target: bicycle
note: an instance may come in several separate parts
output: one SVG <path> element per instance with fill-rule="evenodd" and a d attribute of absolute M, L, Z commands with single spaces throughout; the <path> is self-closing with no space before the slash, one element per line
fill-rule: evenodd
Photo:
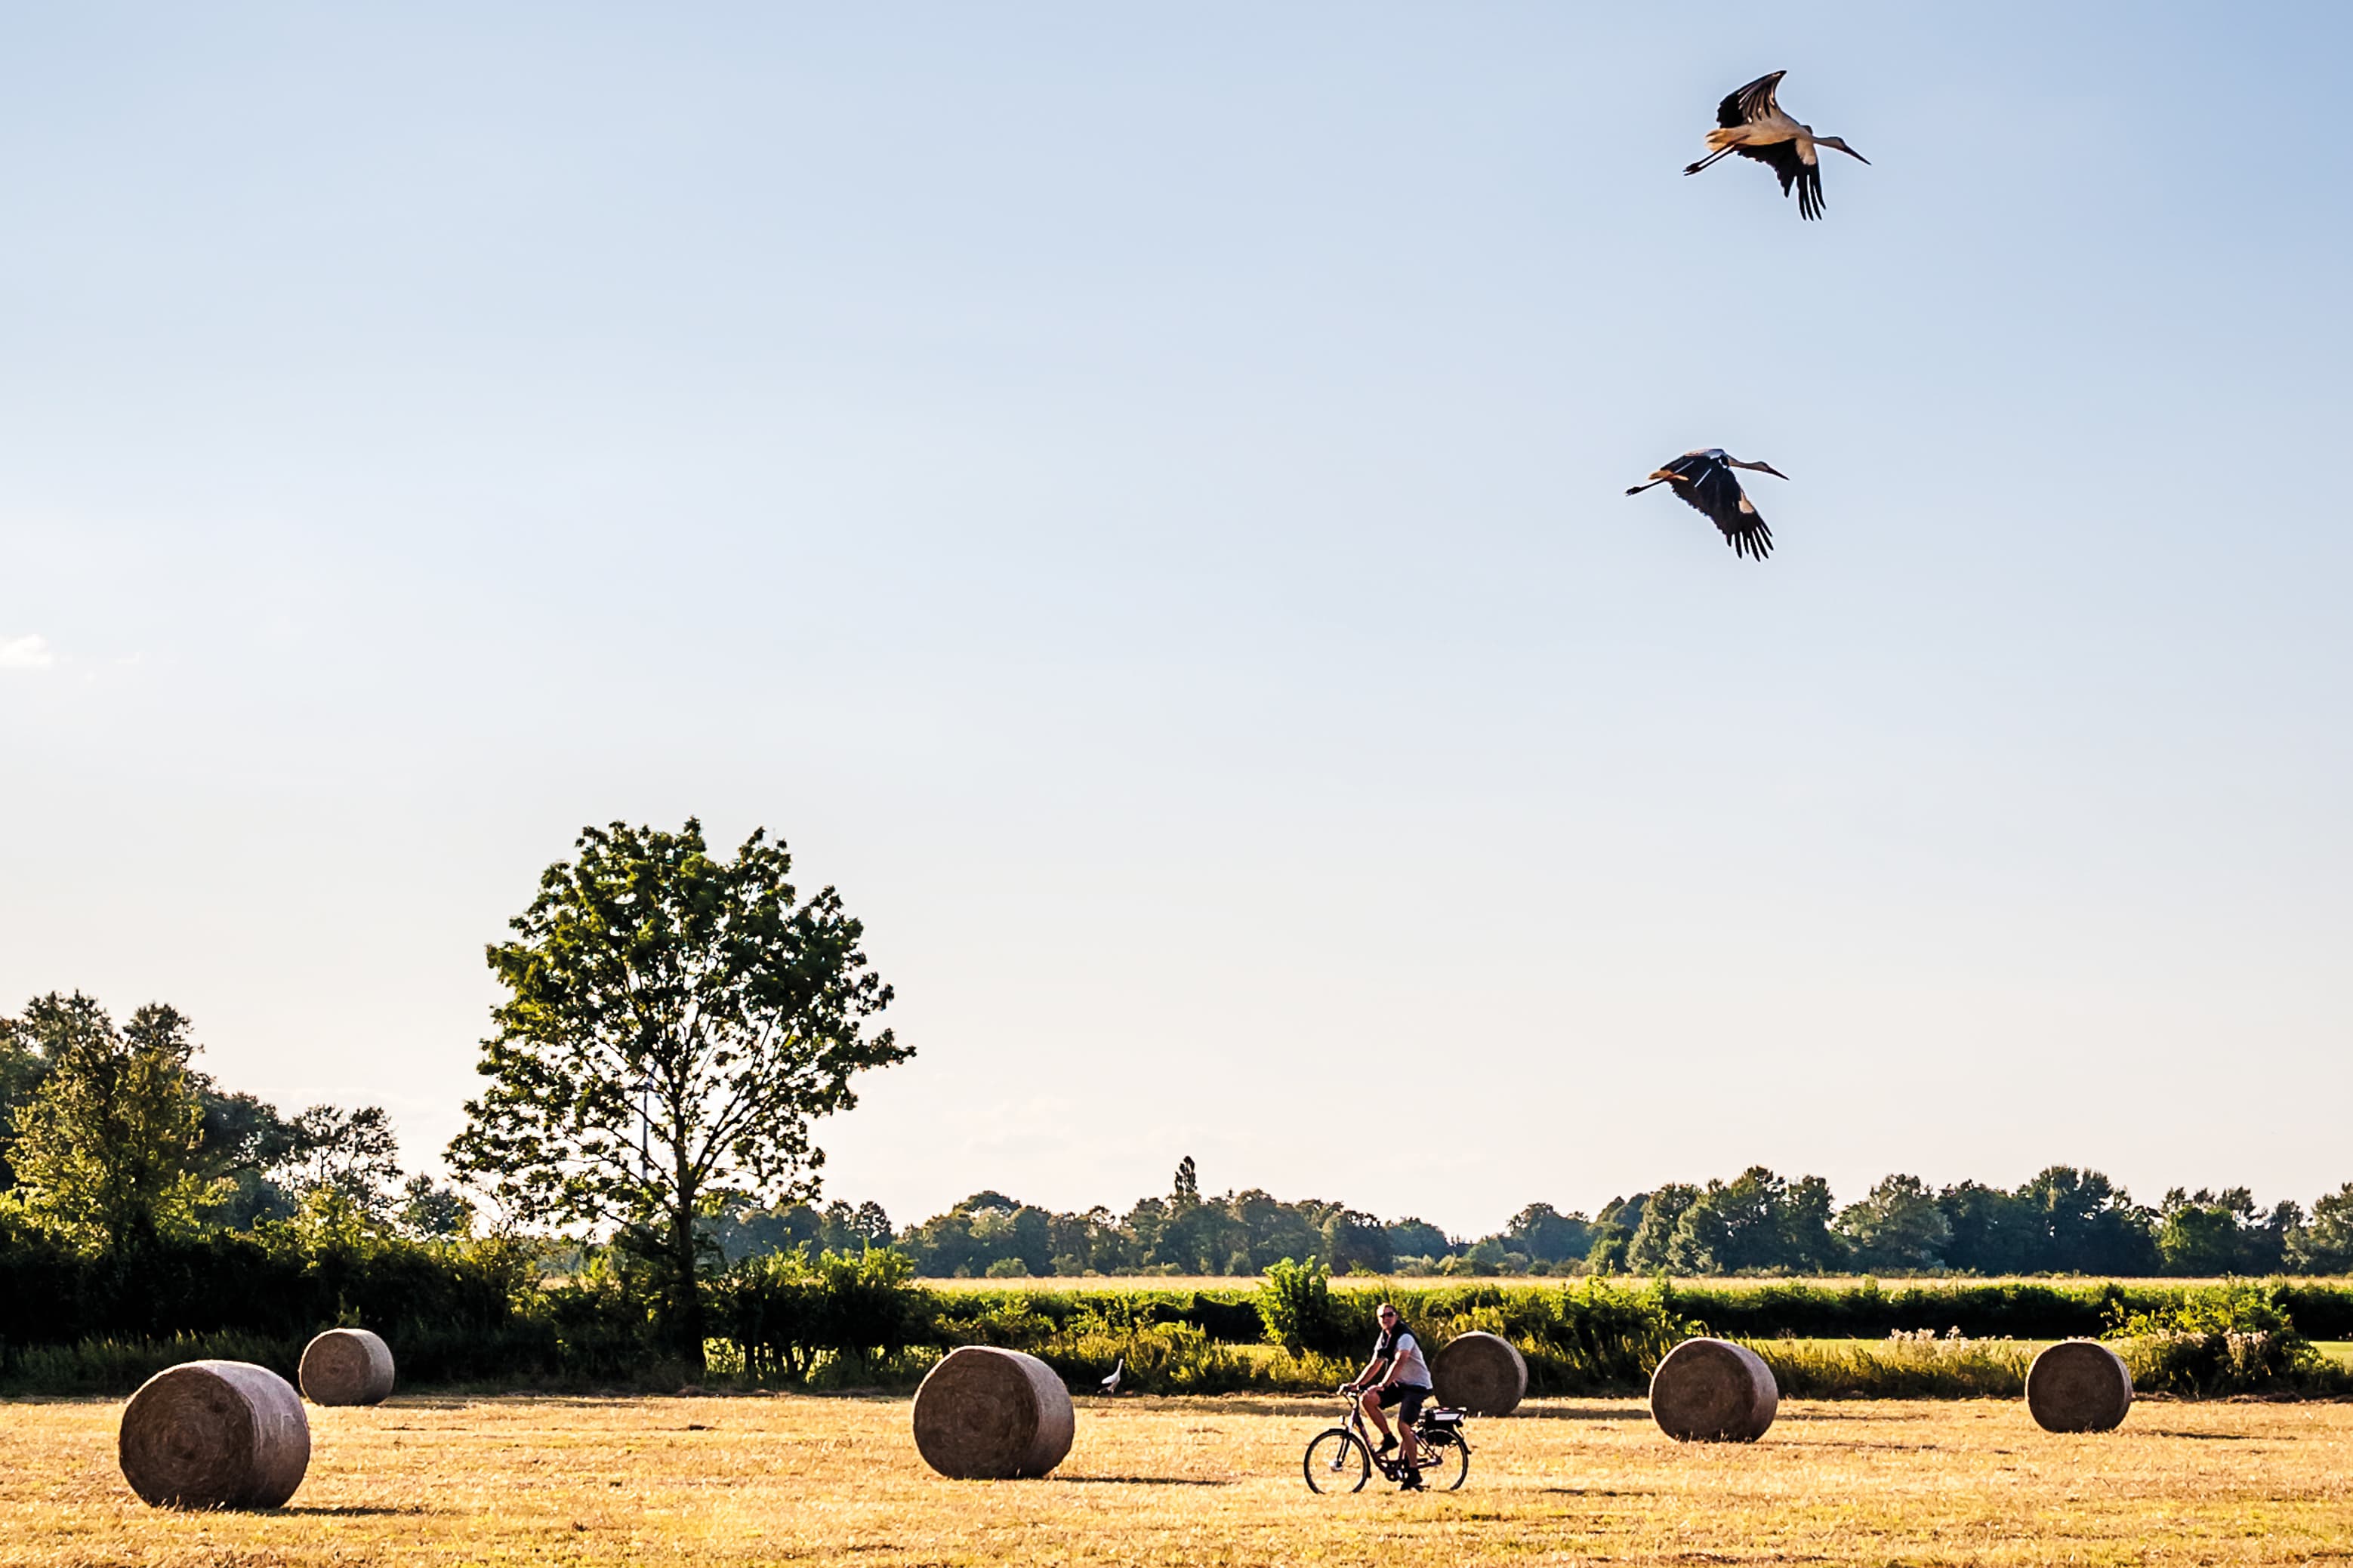
<path fill-rule="evenodd" d="M 1359 1390 L 1345 1384 L 1341 1391 L 1349 1411 L 1342 1425 L 1320 1432 L 1308 1443 L 1302 1465 L 1309 1489 L 1319 1493 L 1353 1493 L 1363 1489 L 1376 1467 L 1388 1480 L 1400 1483 L 1407 1474 L 1400 1456 L 1377 1454 L 1366 1431 Z M 1420 1468 L 1425 1488 L 1448 1490 L 1459 1489 L 1466 1481 L 1471 1450 L 1463 1427 L 1464 1411 L 1431 1405 L 1424 1408 L 1411 1430 L 1421 1453 Z"/>

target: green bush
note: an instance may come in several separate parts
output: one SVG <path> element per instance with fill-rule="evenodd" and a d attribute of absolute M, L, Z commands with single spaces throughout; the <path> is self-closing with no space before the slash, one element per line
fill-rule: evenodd
<path fill-rule="evenodd" d="M 805 1380 L 823 1363 L 846 1363 L 837 1373 L 864 1373 L 890 1362 L 911 1346 L 930 1342 L 932 1293 L 910 1288 L 912 1263 L 902 1253 L 872 1247 L 852 1255 L 824 1251 L 812 1265 L 805 1246 L 737 1263 L 712 1288 L 715 1324 L 736 1349 L 733 1364 L 748 1378 Z"/>
<path fill-rule="evenodd" d="M 1348 1326 L 1335 1307 L 1327 1267 L 1321 1258 L 1312 1258 L 1303 1265 L 1286 1258 L 1270 1266 L 1258 1293 L 1258 1311 L 1263 1322 L 1266 1337 L 1296 1355 L 1303 1351 L 1324 1355 L 1344 1352 L 1343 1338 Z"/>
<path fill-rule="evenodd" d="M 2200 1396 L 2273 1391 L 2306 1381 L 2324 1369 L 2319 1352 L 2297 1330 L 2274 1291 L 2248 1283 L 2218 1288 L 2174 1292 L 2168 1300 L 2137 1311 L 2116 1310 L 2110 1333 L 2131 1371 L 2136 1390 Z"/>

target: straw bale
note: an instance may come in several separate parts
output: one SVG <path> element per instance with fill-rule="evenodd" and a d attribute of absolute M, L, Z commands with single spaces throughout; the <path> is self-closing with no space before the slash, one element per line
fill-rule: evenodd
<path fill-rule="evenodd" d="M 2073 1340 L 2049 1346 L 2039 1353 L 2030 1366 L 2024 1394 L 2033 1419 L 2048 1432 L 2110 1431 L 2123 1423 L 2134 1398 L 2130 1373 L 2124 1361 L 2105 1345 L 2089 1340 Z"/>
<path fill-rule="evenodd" d="M 141 1499 L 153 1505 L 185 1508 L 277 1508 L 291 1498 L 305 1474 L 311 1449 L 310 1426 L 300 1397 L 287 1382 L 266 1368 L 245 1363 L 208 1360 L 184 1363 L 155 1374 L 135 1393 L 123 1410 L 119 1430 L 119 1460 L 125 1478 Z"/>
<path fill-rule="evenodd" d="M 298 1372 L 301 1391 L 312 1403 L 322 1405 L 364 1405 L 379 1404 L 392 1393 L 395 1383 L 395 1366 L 390 1349 L 377 1334 L 363 1329 L 337 1328 L 314 1337 L 303 1352 Z"/>
<path fill-rule="evenodd" d="M 1435 1352 L 1430 1361 L 1435 1396 L 1442 1405 L 1458 1407 L 1479 1415 L 1504 1415 L 1514 1410 L 1525 1395 L 1528 1377 L 1526 1363 L 1520 1352 L 1506 1340 L 1486 1331 L 1470 1331 L 1457 1336 Z"/>
<path fill-rule="evenodd" d="M 917 1391 L 913 1408 L 913 1435 L 920 1455 L 936 1472 L 955 1479 L 1003 1479 L 1045 1477 L 1068 1455 L 1074 1437 L 1074 1411 L 1067 1388 L 1047 1364 L 1025 1353 L 990 1347 L 966 1346 L 955 1349 L 931 1370 Z"/>
<path fill-rule="evenodd" d="M 1778 1389 L 1770 1371 L 1757 1355 L 1742 1346 L 1719 1339 L 1694 1338 L 1676 1345 L 1658 1366 L 1651 1384 L 1650 1401 L 1653 1416 L 1662 1430 L 1679 1441 L 1755 1441 L 1771 1426 L 1778 1409 Z"/>

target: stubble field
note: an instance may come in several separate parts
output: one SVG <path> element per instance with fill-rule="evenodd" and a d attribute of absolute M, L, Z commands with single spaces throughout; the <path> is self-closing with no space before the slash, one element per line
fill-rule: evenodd
<path fill-rule="evenodd" d="M 1084 1563 L 1204 1565 L 1233 1563 L 2274 1563 L 2353 1560 L 2353 1404 L 2141 1404 L 2117 1435 L 2059 1438 L 2038 1431 L 2015 1402 L 1788 1403 L 1766 1440 L 1751 1447 L 1679 1447 L 1661 1436 L 1639 1401 L 1540 1401 L 1512 1418 L 1474 1423 L 1471 1483 L 1458 1494 L 1403 1496 L 1377 1482 L 1356 1497 L 1316 1498 L 1301 1484 L 1300 1451 L 1332 1412 L 1330 1401 L 1239 1399 L 1082 1401 L 1078 1447 L 1056 1478 L 1036 1483 L 952 1483 L 930 1474 L 913 1455 L 904 1398 L 399 1398 L 375 1410 L 313 1409 L 314 1458 L 292 1506 L 270 1514 L 185 1514 L 146 1509 L 130 1494 L 114 1465 L 115 1401 L 0 1404 L 0 1563 L 50 1564 L 839 1563 L 870 1565 Z"/>

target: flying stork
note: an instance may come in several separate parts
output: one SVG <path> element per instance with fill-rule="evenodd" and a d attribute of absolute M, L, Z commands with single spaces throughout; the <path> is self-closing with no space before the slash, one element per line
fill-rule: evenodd
<path fill-rule="evenodd" d="M 1771 533 L 1731 471 L 1735 468 L 1759 471 L 1788 479 L 1764 461 L 1749 462 L 1733 458 L 1718 447 L 1690 451 L 1652 472 L 1646 482 L 1628 489 L 1627 495 L 1638 494 L 1661 483 L 1672 483 L 1677 495 L 1716 524 L 1736 553 L 1762 560 L 1771 552 Z"/>
<path fill-rule="evenodd" d="M 1810 127 L 1797 122 L 1777 104 L 1777 87 L 1786 71 L 1775 71 L 1727 95 L 1718 107 L 1719 128 L 1707 133 L 1711 155 L 1685 168 L 1685 175 L 1696 174 L 1731 152 L 1767 163 L 1777 172 L 1786 198 L 1795 185 L 1802 218 L 1820 219 L 1823 207 L 1817 149 L 1833 148 L 1869 163 L 1840 138 L 1816 135 Z"/>

